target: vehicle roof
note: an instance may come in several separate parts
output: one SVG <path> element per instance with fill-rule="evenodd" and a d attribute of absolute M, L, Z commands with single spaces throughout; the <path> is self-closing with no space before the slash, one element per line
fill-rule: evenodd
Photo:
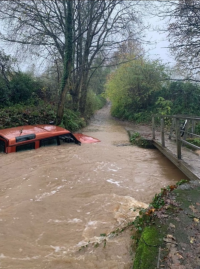
<path fill-rule="evenodd" d="M 47 125 L 43 124 L 45 125 L 29 125 L 21 126 L 10 128 L 0 130 L 0 136 L 4 138 L 9 141 L 8 144 L 11 145 L 16 144 L 16 137 L 19 137 L 24 135 L 35 134 L 36 138 L 32 140 L 42 139 L 54 136 L 56 136 L 66 134 L 71 132 L 61 127 L 52 125 Z"/>

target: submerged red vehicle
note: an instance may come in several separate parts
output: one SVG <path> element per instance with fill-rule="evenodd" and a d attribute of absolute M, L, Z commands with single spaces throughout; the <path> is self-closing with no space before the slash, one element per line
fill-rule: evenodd
<path fill-rule="evenodd" d="M 72 134 L 71 132 L 61 127 L 52 125 L 28 125 L 26 126 L 22 126 L 4 129 L 0 130 L 0 152 L 10 153 L 22 151 L 27 150 L 36 149 L 40 147 L 54 145 L 60 145 L 62 140 L 67 143 L 72 142 L 81 145 L 81 143 L 91 143 L 100 142 L 99 140 L 79 133 Z"/>

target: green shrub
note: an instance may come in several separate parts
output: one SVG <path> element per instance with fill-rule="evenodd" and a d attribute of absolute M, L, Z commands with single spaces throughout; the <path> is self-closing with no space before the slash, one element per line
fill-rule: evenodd
<path fill-rule="evenodd" d="M 136 132 L 130 137 L 130 141 L 131 143 L 140 147 L 146 148 L 150 146 L 149 145 L 148 141 L 144 138 L 137 132 Z"/>
<path fill-rule="evenodd" d="M 17 104 L 13 106 L 4 108 L 0 110 L 0 127 L 1 129 L 24 125 L 41 124 L 47 124 L 51 121 L 55 119 L 56 114 L 55 113 L 55 107 L 44 102 L 40 101 L 40 103 L 38 106 L 30 105 Z"/>
<path fill-rule="evenodd" d="M 0 76 L 0 107 L 3 107 L 9 104 L 9 97 L 10 93 L 9 89 L 6 84 L 4 79 Z"/>
<path fill-rule="evenodd" d="M 16 73 L 12 78 L 10 82 L 10 89 L 11 93 L 10 98 L 10 102 L 14 104 L 21 103 L 28 103 L 32 97 L 32 99 L 35 99 L 31 101 L 38 101 L 35 95 L 34 95 L 37 90 L 42 87 L 42 84 L 38 82 L 30 75 L 25 73 L 19 72 L 20 73 Z"/>
<path fill-rule="evenodd" d="M 136 143 L 139 138 L 141 138 L 141 135 L 137 132 L 135 132 L 130 138 L 130 142 L 134 144 Z"/>
<path fill-rule="evenodd" d="M 40 100 L 39 105 L 35 106 L 33 105 L 29 105 L 17 104 L 11 107 L 8 107 L 0 110 L 0 129 L 8 128 L 12 127 L 25 125 L 30 124 L 28 125 L 41 124 L 49 124 L 50 121 L 54 121 L 56 117 L 56 106 L 44 102 Z M 63 119 L 62 126 L 63 127 L 71 131 L 75 131 L 86 126 L 85 119 L 80 117 L 80 113 L 74 112 L 70 109 L 66 109 Z"/>
<path fill-rule="evenodd" d="M 198 138 L 187 138 L 186 140 L 190 143 L 196 146 L 200 147 L 200 139 Z M 188 145 L 187 146 L 187 147 L 193 149 L 194 151 L 194 148 Z"/>
<path fill-rule="evenodd" d="M 195 130 L 195 134 L 196 134 L 200 135 L 200 123 L 198 123 L 197 125 L 196 123 Z"/>
<path fill-rule="evenodd" d="M 151 140 L 146 139 L 143 137 L 137 132 L 133 133 L 130 137 L 130 142 L 135 145 L 143 148 L 155 148 Z"/>
<path fill-rule="evenodd" d="M 149 110 L 152 115 L 152 106 L 155 105 L 155 101 L 157 97 L 155 93 L 159 92 L 163 86 L 162 80 L 166 79 L 166 74 L 162 65 L 157 61 L 148 61 L 144 59 L 139 59 L 122 65 L 112 73 L 110 75 L 107 82 L 106 87 L 106 95 L 110 100 L 112 104 L 111 112 L 113 116 L 124 119 L 131 119 L 138 122 L 142 122 L 149 121 Z"/>
<path fill-rule="evenodd" d="M 73 132 L 78 130 L 84 127 L 85 127 L 86 124 L 84 118 L 81 118 L 81 117 L 79 112 L 75 112 L 69 109 L 67 109 L 64 114 L 62 124 L 61 126 Z"/>

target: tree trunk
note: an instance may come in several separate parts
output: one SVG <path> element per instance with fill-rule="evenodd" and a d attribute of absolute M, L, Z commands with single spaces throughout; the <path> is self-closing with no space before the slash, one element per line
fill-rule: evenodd
<path fill-rule="evenodd" d="M 86 107 L 87 93 L 87 86 L 85 85 L 83 85 L 82 88 L 80 102 L 79 109 L 81 113 L 82 116 L 84 116 Z"/>
<path fill-rule="evenodd" d="M 64 113 L 64 109 L 65 105 L 66 94 L 68 91 L 68 85 L 66 82 L 65 87 L 62 92 L 60 96 L 59 104 L 58 105 L 57 112 L 56 125 L 60 125 L 62 121 Z"/>
<path fill-rule="evenodd" d="M 73 108 L 75 111 L 79 111 L 80 94 L 80 91 L 82 87 L 82 82 L 80 81 L 76 87 L 76 88 L 73 93 L 72 100 L 73 98 Z"/>
<path fill-rule="evenodd" d="M 72 15 L 73 11 L 73 1 L 69 0 L 67 0 L 67 7 L 65 23 L 66 30 L 65 43 L 65 48 L 63 73 L 61 85 L 60 96 L 58 104 L 56 121 L 56 125 L 60 125 L 62 121 L 64 113 L 66 97 L 66 95 L 69 90 L 69 83 L 71 75 L 73 56 L 73 28 L 73 19 Z"/>

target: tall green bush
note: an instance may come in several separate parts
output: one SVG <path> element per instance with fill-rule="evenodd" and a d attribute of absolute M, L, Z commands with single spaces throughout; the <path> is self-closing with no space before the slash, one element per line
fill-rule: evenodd
<path fill-rule="evenodd" d="M 38 82 L 30 75 L 25 73 L 19 72 L 12 77 L 12 78 L 10 82 L 10 86 L 11 94 L 10 101 L 14 104 L 26 102 L 30 99 L 35 91 L 39 88 L 43 86 Z"/>
<path fill-rule="evenodd" d="M 9 104 L 10 98 L 10 91 L 5 82 L 5 81 L 1 75 L 0 78 L 0 108 L 5 106 Z"/>
<path fill-rule="evenodd" d="M 167 88 L 163 88 L 161 92 L 159 92 L 160 96 L 172 102 L 172 104 L 170 112 L 172 114 L 180 114 L 199 115 L 200 113 L 200 87 L 199 85 L 195 83 L 185 82 L 171 82 Z"/>
<path fill-rule="evenodd" d="M 134 114 L 136 114 L 149 110 L 149 106 L 150 107 L 155 104 L 154 93 L 160 91 L 162 88 L 164 80 L 167 76 L 162 65 L 157 61 L 147 61 L 140 59 L 122 65 L 109 76 L 106 86 L 106 93 L 107 97 L 111 100 L 112 104 L 111 112 L 113 116 L 120 117 L 118 118 L 134 119 Z"/>

